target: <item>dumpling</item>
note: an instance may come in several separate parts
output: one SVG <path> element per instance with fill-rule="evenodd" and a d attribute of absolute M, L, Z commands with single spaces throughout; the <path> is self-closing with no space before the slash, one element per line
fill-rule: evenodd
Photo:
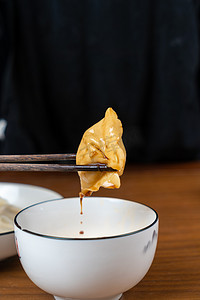
<path fill-rule="evenodd" d="M 117 171 L 112 172 L 100 171 L 82 171 L 78 172 L 80 177 L 81 185 L 81 191 L 80 196 L 90 196 L 94 191 L 98 191 L 100 187 L 115 189 L 120 187 L 120 177 L 123 173 L 125 165 L 126 159 L 126 151 L 122 139 L 122 135 L 123 131 L 122 124 L 114 110 L 112 108 L 108 108 L 103 119 L 91 127 L 85 132 L 79 145 L 76 157 L 76 165 L 84 165 L 98 163 L 103 163 Z"/>

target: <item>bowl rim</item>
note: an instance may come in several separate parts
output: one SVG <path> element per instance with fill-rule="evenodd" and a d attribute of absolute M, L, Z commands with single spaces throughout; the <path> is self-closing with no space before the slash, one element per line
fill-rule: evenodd
<path fill-rule="evenodd" d="M 68 197 L 70 198 L 64 197 L 66 198 L 58 199 L 52 199 L 33 204 L 19 211 L 16 215 L 14 219 L 14 224 L 19 230 L 35 236 L 51 239 L 56 240 L 76 240 L 80 241 L 95 240 L 101 240 L 125 237 L 128 236 L 136 234 L 144 231 L 150 228 L 155 224 L 157 223 L 159 219 L 157 211 L 151 207 L 145 204 L 138 202 L 124 199 L 120 198 L 106 197 L 94 197 L 96 198 L 103 199 L 101 198 L 120 200 L 128 202 L 135 203 L 148 208 L 154 212 L 155 214 L 155 219 L 153 222 L 146 226 L 138 230 L 132 231 L 130 232 L 117 235 L 110 236 L 94 237 L 85 237 L 87 238 L 81 237 L 64 237 L 54 236 L 43 234 L 29 230 L 25 229 L 22 229 L 17 220 L 18 216 L 24 211 L 32 207 L 43 204 L 48 202 L 57 201 L 62 201 L 68 199 L 76 199 L 79 197 Z"/>

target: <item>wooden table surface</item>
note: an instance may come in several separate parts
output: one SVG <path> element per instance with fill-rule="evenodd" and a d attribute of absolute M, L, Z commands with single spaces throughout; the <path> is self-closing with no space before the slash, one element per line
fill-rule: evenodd
<path fill-rule="evenodd" d="M 144 299 L 145 300 L 185 299 L 189 300 L 196 299 L 200 299 L 200 162 L 190 162 L 192 163 L 138 166 L 134 166 L 128 165 L 122 178 L 122 185 L 120 189 L 116 190 L 101 189 L 96 195 L 101 196 L 117 197 L 132 200 L 146 204 L 152 207 L 158 212 L 160 220 L 159 236 L 158 245 L 154 261 L 149 271 L 142 281 L 135 287 L 125 293 L 122 298 L 124 300 Z M 11 299 L 18 300 L 26 299 L 27 300 L 49 300 L 54 298 L 47 294 L 34 285 L 25 274 L 16 255 L 6 260 L 0 262 L 0 300 L 7 300 Z M 74 173 L 28 173 L 2 172 L 0 175 L 0 181 L 5 182 L 16 182 L 37 185 L 52 189 L 60 193 L 65 197 L 72 197 L 77 196 L 80 188 L 78 175 Z"/>

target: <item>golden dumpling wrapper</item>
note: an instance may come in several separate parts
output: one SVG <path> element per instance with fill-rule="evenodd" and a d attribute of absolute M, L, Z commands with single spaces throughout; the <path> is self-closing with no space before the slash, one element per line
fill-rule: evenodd
<path fill-rule="evenodd" d="M 82 171 L 78 172 L 80 177 L 81 185 L 81 196 L 90 196 L 94 191 L 98 191 L 100 187 L 109 188 L 120 188 L 120 177 L 123 173 L 125 165 L 126 157 L 126 151 L 122 141 L 122 135 L 123 131 L 122 124 L 114 110 L 112 108 L 108 108 L 103 119 L 88 129 L 84 134 L 81 141 L 77 152 L 76 159 L 76 165 L 85 165 L 97 163 L 103 163 L 117 171 L 112 172 L 100 171 Z"/>
<path fill-rule="evenodd" d="M 9 204 L 10 203 L 6 200 L 2 198 L 0 198 L 0 233 L 4 233 L 6 232 L 13 231 L 14 230 L 14 226 L 13 221 L 15 216 L 20 209 L 17 207 L 13 205 Z"/>

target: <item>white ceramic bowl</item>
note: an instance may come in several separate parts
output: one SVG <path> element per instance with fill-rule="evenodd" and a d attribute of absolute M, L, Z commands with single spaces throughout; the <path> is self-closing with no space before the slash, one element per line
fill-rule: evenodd
<path fill-rule="evenodd" d="M 32 204 L 40 202 L 46 200 L 54 199 L 63 198 L 63 196 L 51 190 L 42 187 L 25 184 L 13 183 L 0 182 L 0 197 L 5 199 L 11 204 L 16 206 L 21 209 Z M 4 259 L 17 254 L 15 245 L 14 236 L 14 227 L 13 230 L 2 233 L 0 233 L 0 260 Z"/>
<path fill-rule="evenodd" d="M 51 294 L 57 299 L 99 299 L 113 300 L 120 299 L 122 293 L 136 285 L 146 274 L 153 260 L 157 244 L 158 230 L 158 215 L 154 210 L 144 205 L 134 202 L 120 199 L 91 197 L 83 199 L 83 215 L 80 214 L 80 198 L 71 198 L 45 202 L 31 206 L 19 212 L 15 219 L 15 233 L 18 252 L 23 268 L 29 277 L 38 287 Z"/>

